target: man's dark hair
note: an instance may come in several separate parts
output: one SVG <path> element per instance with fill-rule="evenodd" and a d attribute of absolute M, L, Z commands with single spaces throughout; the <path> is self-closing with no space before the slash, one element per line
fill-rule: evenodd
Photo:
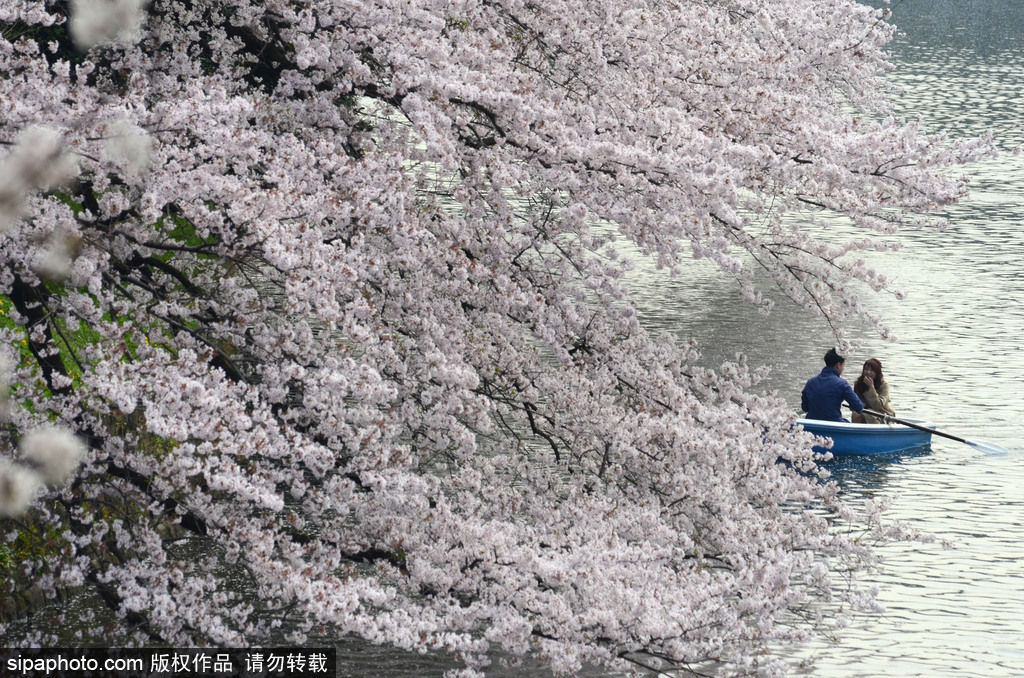
<path fill-rule="evenodd" d="M 835 348 L 831 348 L 824 356 L 824 361 L 827 367 L 832 367 L 845 362 L 845 358 L 838 353 Z"/>

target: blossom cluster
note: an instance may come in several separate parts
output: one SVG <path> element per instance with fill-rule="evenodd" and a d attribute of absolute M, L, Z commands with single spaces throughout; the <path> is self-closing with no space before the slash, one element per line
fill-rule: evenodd
<path fill-rule="evenodd" d="M 57 487 L 64 485 L 76 469 L 84 455 L 84 444 L 65 429 L 46 425 L 33 430 L 20 439 L 20 452 L 24 463 L 17 463 L 10 459 L 0 457 L 0 517 L 15 517 L 23 513 L 44 486 Z M 77 169 L 75 159 L 63 150 L 59 134 L 45 127 L 29 126 L 16 136 L 14 148 L 0 163 L 0 233 L 11 229 L 24 214 L 26 198 L 34 191 L 54 188 L 74 177 Z M 60 278 L 70 266 L 69 239 L 57 235 L 45 250 L 35 270 L 46 278 Z M 11 404 L 8 392 L 12 361 L 0 355 L 0 418 L 6 419 L 11 414 Z"/>
<path fill-rule="evenodd" d="M 66 484 L 77 469 L 85 455 L 86 450 L 83 442 L 63 428 L 47 425 L 43 425 L 32 430 L 22 437 L 19 443 L 21 463 L 5 458 L 0 458 L 0 517 L 17 517 L 24 513 L 44 487 L 58 488 Z M 10 412 L 7 377 L 10 373 L 9 360 L 0 356 L 0 405 L 4 419 Z"/>
<path fill-rule="evenodd" d="M 0 346 L 21 348 L 10 368 L 10 425 L 26 463 L 3 471 L 21 489 L 44 477 L 59 484 L 85 452 L 80 443 L 38 425 L 57 420 L 88 443 L 88 463 L 32 510 L 60 539 L 18 565 L 38 587 L 91 586 L 120 622 L 85 624 L 86 642 L 234 646 L 324 632 L 458 657 L 469 675 L 484 670 L 495 652 L 540 658 L 561 675 L 595 664 L 772 674 L 786 669 L 771 650 L 841 626 L 834 613 L 874 604 L 854 579 L 874 558 L 854 529 L 835 531 L 836 521 L 872 530 L 875 518 L 847 510 L 781 398 L 756 392 L 760 372 L 741 361 L 714 370 L 700 365 L 698 347 L 652 336 L 640 323 L 625 283 L 628 247 L 655 258 L 669 274 L 693 257 L 712 259 L 767 310 L 754 270 L 836 327 L 853 315 L 885 328 L 860 299 L 863 289 L 888 290 L 890 282 L 863 262 L 859 253 L 893 246 L 892 234 L 963 195 L 967 185 L 947 170 L 988 151 L 986 139 L 955 144 L 888 116 L 884 100 L 885 44 L 894 32 L 880 12 L 850 0 L 609 1 L 309 0 L 75 0 L 22 0 L 0 8 L 0 276 Z M 17 513 L 30 503 L 34 488 L 17 496 Z"/>

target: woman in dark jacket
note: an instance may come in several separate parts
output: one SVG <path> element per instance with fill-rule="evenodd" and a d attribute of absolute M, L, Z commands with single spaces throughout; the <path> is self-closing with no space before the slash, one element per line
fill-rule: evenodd
<path fill-rule="evenodd" d="M 854 391 L 863 403 L 865 408 L 889 415 L 895 415 L 895 411 L 890 404 L 889 384 L 884 379 L 881 362 L 875 358 L 870 358 L 864 364 L 861 375 L 854 383 Z M 852 420 L 857 423 L 867 423 L 872 424 L 885 423 L 880 418 L 865 414 L 853 413 Z"/>

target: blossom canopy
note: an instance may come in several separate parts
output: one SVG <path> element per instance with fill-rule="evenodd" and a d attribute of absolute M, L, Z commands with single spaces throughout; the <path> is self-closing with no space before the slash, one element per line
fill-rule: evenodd
<path fill-rule="evenodd" d="M 641 325 L 626 289 L 623 246 L 636 247 L 671 272 L 692 257 L 712 259 L 767 311 L 754 271 L 835 326 L 851 314 L 877 324 L 858 294 L 890 285 L 857 256 L 964 194 L 967 184 L 947 171 L 987 150 L 986 140 L 955 144 L 886 114 L 883 47 L 894 33 L 880 11 L 849 0 L 547 0 L 151 0 L 8 0 L 0 9 L 0 333 L 10 372 L 9 431 L 29 441 L 29 460 L 45 466 L 54 487 L 14 493 L 0 525 L 21 545 L 50 529 L 47 549 L 28 548 L 17 577 L 0 586 L 93 587 L 120 622 L 90 627 L 93 643 L 239 646 L 282 637 L 298 642 L 313 632 L 456 655 L 468 674 L 485 668 L 494 652 L 539 658 L 561 674 L 592 664 L 781 672 L 785 664 L 766 651 L 831 628 L 836 609 L 870 605 L 870 595 L 846 579 L 871 562 L 870 550 L 829 523 L 851 518 L 817 471 L 809 437 L 795 430 L 785 402 L 754 389 L 759 373 L 740 361 L 713 371 L 700 366 L 695 346 L 650 336 Z"/>

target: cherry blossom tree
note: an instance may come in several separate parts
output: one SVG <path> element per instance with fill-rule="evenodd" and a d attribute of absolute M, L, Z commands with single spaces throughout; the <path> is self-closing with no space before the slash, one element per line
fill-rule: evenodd
<path fill-rule="evenodd" d="M 699 366 L 696 347 L 645 333 L 624 286 L 623 242 L 655 258 L 667 275 L 693 257 L 712 259 L 768 311 L 753 273 L 762 269 L 788 296 L 835 325 L 854 315 L 884 328 L 859 299 L 865 289 L 889 290 L 889 281 L 862 263 L 859 252 L 891 247 L 890 235 L 963 196 L 967 183 L 947 170 L 988 150 L 986 140 L 956 144 L 887 115 L 884 46 L 894 33 L 881 12 L 848 0 L 547 1 L 517 0 L 151 0 L 5 0 L 0 7 L 0 282 L 9 398 L 0 498 L 12 498 L 0 526 L 22 555 L 3 589 L 93 587 L 121 623 L 88 629 L 89 642 L 236 645 L 316 634 L 351 635 L 409 650 L 451 652 L 472 675 L 495 654 L 538 657 L 562 674 L 592 663 L 700 672 L 785 671 L 773 650 L 837 628 L 845 611 L 873 604 L 854 578 L 874 557 L 865 542 L 831 525 L 860 519 L 843 507 L 781 398 L 756 392 L 761 372 L 740 362 L 713 371 Z"/>

